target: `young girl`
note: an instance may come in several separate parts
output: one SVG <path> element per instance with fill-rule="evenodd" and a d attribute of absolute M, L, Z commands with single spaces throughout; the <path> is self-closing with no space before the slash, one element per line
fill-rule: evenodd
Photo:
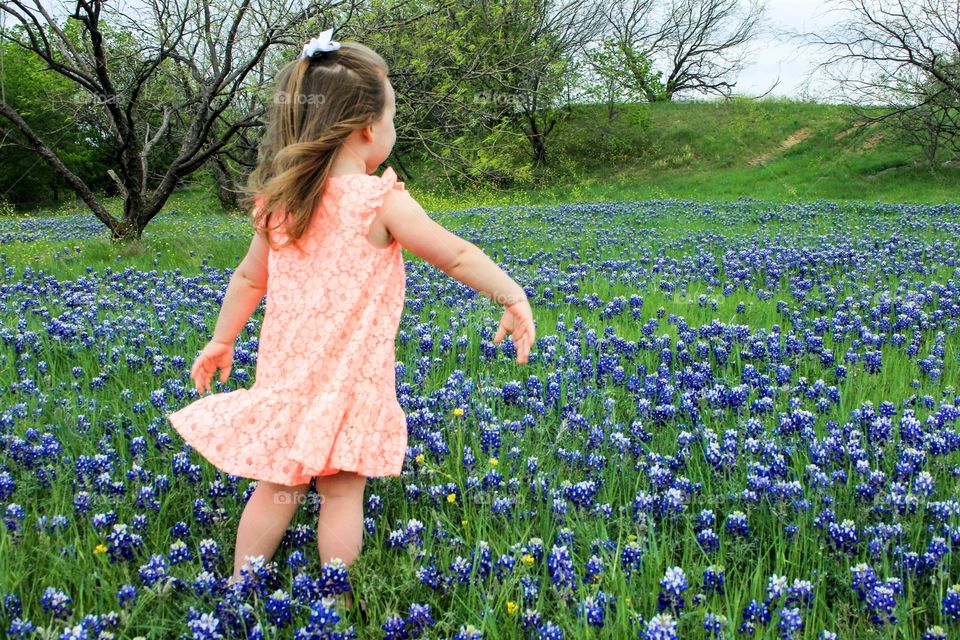
<path fill-rule="evenodd" d="M 406 293 L 403 247 L 505 307 L 493 343 L 512 333 L 518 363 L 525 364 L 536 334 L 531 309 L 522 288 L 475 245 L 451 233 L 429 218 L 388 166 L 379 177 L 372 172 L 389 156 L 394 142 L 395 97 L 384 60 L 364 44 L 330 41 L 331 29 L 305 46 L 302 56 L 281 69 L 257 166 L 250 179 L 255 233 L 248 252 L 231 277 L 213 335 L 192 366 L 191 375 L 199 394 L 210 390 L 211 375 L 219 368 L 221 382 L 228 381 L 236 338 L 266 293 L 267 301 L 259 338 L 255 382 L 251 387 L 202 397 L 167 417 L 188 444 L 223 472 L 260 481 L 242 513 L 237 533 L 232 583 L 239 579 L 248 556 L 270 560 L 312 480 L 322 499 L 317 529 L 320 563 L 339 558 L 349 566 L 361 551 L 364 488 L 367 477 L 399 476 L 407 447 L 406 417 L 396 398 L 394 344 Z"/>

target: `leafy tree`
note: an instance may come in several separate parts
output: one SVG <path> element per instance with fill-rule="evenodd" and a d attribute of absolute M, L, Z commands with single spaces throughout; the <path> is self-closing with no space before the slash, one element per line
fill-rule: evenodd
<path fill-rule="evenodd" d="M 894 91 L 899 97 L 900 102 L 889 112 L 893 115 L 887 122 L 903 141 L 920 146 L 931 175 L 935 175 L 942 152 L 949 150 L 957 151 L 960 140 L 960 96 L 932 74 L 921 74 L 915 83 L 899 82 L 894 87 Z M 960 68 L 956 61 L 945 61 L 942 66 Z"/>
<path fill-rule="evenodd" d="M 852 104 L 860 124 L 856 127 L 860 132 L 873 125 L 883 123 L 897 129 L 904 138 L 921 144 L 930 170 L 934 173 L 939 152 L 946 146 L 954 145 L 957 137 L 957 108 L 960 102 L 960 31 L 957 18 L 960 14 L 960 0 L 916 0 L 892 3 L 881 0 L 830 0 L 839 18 L 836 24 L 822 33 L 804 34 L 809 43 L 827 50 L 830 56 L 819 65 L 836 83 L 840 98 Z"/>
<path fill-rule="evenodd" d="M 596 101 L 606 103 L 608 122 L 614 120 L 617 104 L 641 102 L 647 100 L 647 91 L 652 90 L 659 94 L 662 90 L 662 72 L 654 71 L 652 62 L 638 54 L 627 56 L 612 36 L 605 36 L 599 45 L 588 50 L 585 55 L 587 65 L 591 72 L 583 80 L 583 95 Z M 623 71 L 631 68 L 629 74 Z"/>
<path fill-rule="evenodd" d="M 2 63 L 2 80 L 0 86 L 4 100 L 15 107 L 32 129 L 50 140 L 53 148 L 71 170 L 87 179 L 95 189 L 111 188 L 112 184 L 107 174 L 113 153 L 109 136 L 104 134 L 97 119 L 91 116 L 86 97 L 75 85 L 66 79 L 48 72 L 40 60 L 8 42 L 0 42 L 0 59 Z M 0 150 L 5 160 L 0 166 L 0 193 L 9 201 L 20 204 L 37 204 L 58 199 L 65 193 L 63 179 L 38 156 L 15 128 L 0 126 Z"/>
<path fill-rule="evenodd" d="M 21 27 L 3 33 L 2 37 L 33 56 L 84 94 L 100 121 L 100 130 L 108 134 L 115 154 L 114 168 L 109 171 L 124 203 L 122 218 L 113 217 L 89 184 L 68 165 L 51 144 L 49 136 L 35 130 L 17 107 L 6 99 L 0 100 L 0 114 L 63 181 L 77 194 L 118 239 L 139 238 L 149 221 L 156 216 L 180 181 L 205 165 L 241 130 L 257 125 L 264 106 L 243 113 L 228 111 L 236 96 L 267 78 L 260 71 L 270 46 L 300 42 L 298 28 L 333 5 L 282 0 L 158 0 L 145 6 L 129 6 L 101 0 L 77 0 L 65 20 L 56 19 L 41 0 L 10 0 L 0 3 L 0 10 Z"/>

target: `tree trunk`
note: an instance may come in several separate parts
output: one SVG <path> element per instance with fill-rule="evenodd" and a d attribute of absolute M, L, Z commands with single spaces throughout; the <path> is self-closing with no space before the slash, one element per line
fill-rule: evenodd
<path fill-rule="evenodd" d="M 51 148 L 42 141 L 17 111 L 4 102 L 0 102 L 0 115 L 4 116 L 17 127 L 27 140 L 29 146 L 41 156 L 55 173 L 62 177 L 76 194 L 111 231 L 116 237 L 121 222 L 112 216 L 84 182 L 65 165 Z"/>
<path fill-rule="evenodd" d="M 121 222 L 114 227 L 111 227 L 111 236 L 112 240 L 124 242 L 134 240 L 141 240 L 143 231 L 146 226 L 139 220 L 133 219 Z"/>
<path fill-rule="evenodd" d="M 405 166 L 402 161 L 399 154 L 394 156 L 394 161 L 400 169 L 401 174 L 404 178 L 404 181 L 410 181 L 413 177 L 412 175 Z"/>
<path fill-rule="evenodd" d="M 219 155 L 213 157 L 212 162 L 213 175 L 218 189 L 218 197 L 224 210 L 227 211 L 232 211 L 239 208 L 239 199 L 238 192 L 235 190 L 233 181 L 230 176 L 229 170 L 225 163 Z"/>
<path fill-rule="evenodd" d="M 930 137 L 927 148 L 927 157 L 931 176 L 936 177 L 936 162 L 939 149 L 939 139 L 940 141 L 939 131 L 933 131 Z"/>
<path fill-rule="evenodd" d="M 535 112 L 527 112 L 527 118 L 528 128 L 526 132 L 526 136 L 531 145 L 533 153 L 535 165 L 539 167 L 546 164 L 547 154 L 545 134 L 541 132 L 537 122 Z"/>
<path fill-rule="evenodd" d="M 528 136 L 534 153 L 534 161 L 536 166 L 545 166 L 547 159 L 547 151 L 545 143 L 542 136 L 538 133 L 533 133 Z"/>

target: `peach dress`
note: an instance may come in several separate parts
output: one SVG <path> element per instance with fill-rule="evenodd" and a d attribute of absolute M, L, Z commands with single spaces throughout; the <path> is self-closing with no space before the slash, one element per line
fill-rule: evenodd
<path fill-rule="evenodd" d="M 399 475 L 406 454 L 407 436 L 406 416 L 395 395 L 395 340 L 404 303 L 405 270 L 401 246 L 395 239 L 383 249 L 373 246 L 364 238 L 388 190 L 405 186 L 389 166 L 380 175 L 350 174 L 329 177 L 318 211 L 300 242 L 303 252 L 290 245 L 269 253 L 266 307 L 259 337 L 255 382 L 250 388 L 209 394 L 168 415 L 169 422 L 191 447 L 224 473 L 286 485 L 306 484 L 314 477 L 346 470 L 374 477 Z M 272 232 L 278 243 L 285 240 L 281 229 Z"/>

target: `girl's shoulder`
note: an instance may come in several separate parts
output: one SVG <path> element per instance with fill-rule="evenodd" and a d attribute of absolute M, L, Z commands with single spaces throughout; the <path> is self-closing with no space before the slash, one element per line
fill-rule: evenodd
<path fill-rule="evenodd" d="M 394 169 L 388 165 L 379 176 L 374 174 L 346 174 L 328 177 L 324 193 L 332 200 L 331 204 L 343 208 L 368 212 L 376 210 L 382 205 L 384 196 L 393 188 L 405 190 L 404 182 L 400 181 Z"/>
<path fill-rule="evenodd" d="M 404 183 L 400 181 L 394 169 L 388 166 L 382 171 L 381 175 L 360 173 L 331 176 L 327 178 L 326 190 L 332 192 L 343 192 L 355 190 L 380 190 L 392 188 L 396 185 L 403 187 Z"/>

